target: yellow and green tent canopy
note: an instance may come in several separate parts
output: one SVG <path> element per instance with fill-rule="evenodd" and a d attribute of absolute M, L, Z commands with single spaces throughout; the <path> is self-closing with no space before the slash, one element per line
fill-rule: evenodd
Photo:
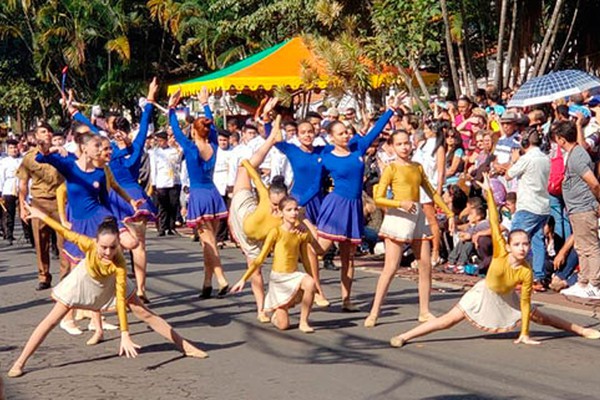
<path fill-rule="evenodd" d="M 192 95 L 199 91 L 205 85 L 210 92 L 222 90 L 236 90 L 241 91 L 245 89 L 254 90 L 261 89 L 270 90 L 277 86 L 283 86 L 295 90 L 303 86 L 302 71 L 303 62 L 314 62 L 314 57 L 301 37 L 296 37 L 271 47 L 223 69 L 200 77 L 168 86 L 168 93 L 172 94 L 180 88 L 184 97 Z M 375 87 L 380 86 L 390 81 L 390 72 L 383 75 L 373 75 L 372 80 Z M 326 88 L 329 83 L 327 77 L 323 77 L 314 84 L 312 88 Z M 424 79 L 431 82 L 437 81 L 438 74 L 425 74 Z"/>

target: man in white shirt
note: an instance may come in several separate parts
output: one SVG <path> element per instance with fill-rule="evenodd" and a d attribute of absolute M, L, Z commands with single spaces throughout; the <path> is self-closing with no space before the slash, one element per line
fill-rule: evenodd
<path fill-rule="evenodd" d="M 179 202 L 181 187 L 181 170 L 182 154 L 179 149 L 169 145 L 168 140 L 168 136 L 166 132 L 162 131 L 155 134 L 155 137 L 157 146 L 150 152 L 151 178 L 158 204 L 158 235 L 163 237 L 167 233 L 170 235 L 176 235 L 175 224 L 179 207 Z"/>
<path fill-rule="evenodd" d="M 531 249 L 533 253 L 534 291 L 544 291 L 543 281 L 546 277 L 545 269 L 546 251 L 543 230 L 550 214 L 550 197 L 548 191 L 548 183 L 551 163 L 549 157 L 540 150 L 541 136 L 535 128 L 530 128 L 522 135 L 521 144 L 525 152 L 515 163 L 511 162 L 505 176 L 506 179 L 519 179 L 517 197 L 516 212 L 512 219 L 511 230 L 525 230 L 531 239 Z"/>
<path fill-rule="evenodd" d="M 229 171 L 231 167 L 231 159 L 232 151 L 229 144 L 230 133 L 227 131 L 219 130 L 218 135 L 218 146 L 213 177 L 214 184 L 228 207 L 229 205 L 229 200 L 227 194 L 227 186 Z M 217 242 L 222 245 L 229 237 L 227 219 L 221 219 L 217 235 Z"/>
<path fill-rule="evenodd" d="M 0 160 L 0 192 L 3 204 L 6 210 L 3 214 L 4 235 L 10 246 L 14 240 L 14 228 L 15 218 L 18 201 L 18 179 L 16 176 L 16 172 L 22 162 L 22 158 L 19 154 L 18 147 L 18 141 L 13 139 L 6 140 L 7 156 Z"/>
<path fill-rule="evenodd" d="M 238 167 L 242 160 L 251 158 L 254 153 L 260 148 L 265 141 L 261 136 L 259 136 L 257 128 L 252 125 L 248 124 L 243 127 L 240 143 L 232 149 L 230 156 L 230 168 L 228 174 L 227 185 L 233 187 L 236 178 Z M 262 176 L 268 178 L 270 174 L 271 164 L 271 157 L 269 153 L 259 168 Z"/>

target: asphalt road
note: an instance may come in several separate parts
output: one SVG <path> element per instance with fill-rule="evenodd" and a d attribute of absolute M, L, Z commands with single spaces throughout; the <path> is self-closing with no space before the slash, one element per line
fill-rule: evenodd
<path fill-rule="evenodd" d="M 532 326 L 532 335 L 544 341 L 540 347 L 515 346 L 512 342 L 517 333 L 490 335 L 477 330 L 465 322 L 451 330 L 420 339 L 402 349 L 393 349 L 388 346 L 389 337 L 416 325 L 417 295 L 414 282 L 398 279 L 394 281 L 379 325 L 369 331 L 362 326 L 376 282 L 376 274 L 357 270 L 354 291 L 356 300 L 363 312 L 349 314 L 340 312 L 339 277 L 335 272 L 323 271 L 325 288 L 332 302 L 330 309 L 314 311 L 312 322 L 317 331 L 310 336 L 295 329 L 283 332 L 256 321 L 252 295 L 248 287 L 241 295 L 221 299 L 199 300 L 197 296 L 202 280 L 202 262 L 199 246 L 185 238 L 156 238 L 149 232 L 149 296 L 152 301 L 151 308 L 165 318 L 186 337 L 194 341 L 211 355 L 207 360 L 185 359 L 168 343 L 131 315 L 130 326 L 134 341 L 144 347 L 137 359 L 119 358 L 116 354 L 119 342 L 117 332 L 107 332 L 107 341 L 93 347 L 84 345 L 90 332 L 75 338 L 57 329 L 51 333 L 27 366 L 28 373 L 19 379 L 6 379 L 6 372 L 35 326 L 51 308 L 49 291 L 35 292 L 36 270 L 33 251 L 25 246 L 7 247 L 3 241 L 0 245 L 0 372 L 5 380 L 7 399 L 205 399 L 595 399 L 599 398 L 600 341 L 589 341 L 539 326 Z M 244 267 L 239 249 L 226 249 L 221 253 L 231 283 L 241 276 Z M 431 308 L 437 315 L 449 310 L 462 294 L 457 292 L 435 292 Z M 547 310 L 586 325 L 595 325 L 599 322 L 589 316 L 557 310 Z M 292 315 L 293 328 L 297 327 L 297 308 Z M 111 322 L 116 323 L 116 316 L 108 316 Z M 53 267 L 55 279 L 59 268 Z"/>

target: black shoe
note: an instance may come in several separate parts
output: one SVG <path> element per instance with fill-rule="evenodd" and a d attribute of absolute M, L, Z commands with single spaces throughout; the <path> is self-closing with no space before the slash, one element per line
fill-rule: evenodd
<path fill-rule="evenodd" d="M 36 291 L 41 291 L 46 290 L 52 287 L 50 282 L 39 282 L 38 286 L 36 287 Z"/>
<path fill-rule="evenodd" d="M 13 239 L 8 239 L 8 245 L 11 246 L 13 245 Z"/>
<path fill-rule="evenodd" d="M 199 236 L 195 235 L 197 236 L 195 236 L 192 238 L 192 242 L 199 242 L 200 238 L 199 240 Z"/>
<path fill-rule="evenodd" d="M 163 231 L 159 231 L 158 234 L 159 237 L 163 237 L 165 236 L 165 232 Z"/>
<path fill-rule="evenodd" d="M 336 271 L 340 269 L 340 268 L 335 265 L 332 260 L 325 260 L 323 266 L 324 269 L 329 270 Z"/>
<path fill-rule="evenodd" d="M 223 298 L 228 294 L 229 290 L 229 286 L 228 284 L 223 287 L 221 287 L 217 293 L 217 298 Z"/>
<path fill-rule="evenodd" d="M 150 301 L 143 293 L 142 295 L 138 295 L 138 297 L 142 302 L 144 304 L 149 304 L 150 302 Z"/>
<path fill-rule="evenodd" d="M 212 290 L 213 290 L 212 286 L 207 286 L 209 287 L 203 287 L 200 295 L 198 296 L 202 299 L 208 299 L 212 297 Z"/>

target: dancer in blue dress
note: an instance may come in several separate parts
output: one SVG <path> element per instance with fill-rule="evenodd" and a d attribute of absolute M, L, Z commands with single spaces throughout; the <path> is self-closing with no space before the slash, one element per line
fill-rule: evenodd
<path fill-rule="evenodd" d="M 334 183 L 334 189 L 324 199 L 321 205 L 317 223 L 319 243 L 325 251 L 335 242 L 340 242 L 341 277 L 342 311 L 355 311 L 356 309 L 352 304 L 350 298 L 351 287 L 354 273 L 353 264 L 353 256 L 356 244 L 361 242 L 364 229 L 362 194 L 364 167 L 363 157 L 366 151 L 383 130 L 388 123 L 393 114 L 394 110 L 388 109 L 365 136 L 352 140 L 352 135 L 342 122 L 336 121 L 331 123 L 328 128 L 334 147 L 332 151 L 325 152 L 322 156 L 322 165 L 325 173 L 330 175 Z"/>
<path fill-rule="evenodd" d="M 208 91 L 204 86 L 198 95 L 199 102 L 204 106 L 205 117 L 195 118 L 191 128 L 192 140 L 188 139 L 181 129 L 174 109 L 180 101 L 180 91 L 173 94 L 169 100 L 169 121 L 175 138 L 183 150 L 190 181 L 190 188 L 187 212 L 187 226 L 198 228 L 199 234 L 203 249 L 205 268 L 203 288 L 200 297 L 205 299 L 212 296 L 212 276 L 215 275 L 219 285 L 218 295 L 222 296 L 227 293 L 229 286 L 223 271 L 217 246 L 216 235 L 220 219 L 227 218 L 228 214 L 226 206 L 213 181 L 213 177 L 218 146 L 218 135 L 212 123 L 213 117 L 208 104 Z"/>
<path fill-rule="evenodd" d="M 113 124 L 116 132 L 115 136 L 118 149 L 127 152 L 129 156 L 119 157 L 111 157 L 109 166 L 117 182 L 132 198 L 145 200 L 141 207 L 136 210 L 115 191 L 109 191 L 109 198 L 111 210 L 118 220 L 123 222 L 135 236 L 140 245 L 132 250 L 135 279 L 137 287 L 137 295 L 144 303 L 148 303 L 145 284 L 147 267 L 146 244 L 146 226 L 148 221 L 155 221 L 157 209 L 144 189 L 138 183 L 141 163 L 153 110 L 153 106 L 158 88 L 157 81 L 155 77 L 148 88 L 147 103 L 144 107 L 140 122 L 139 130 L 134 140 L 130 141 L 130 124 L 128 120 L 122 117 L 117 117 Z"/>

